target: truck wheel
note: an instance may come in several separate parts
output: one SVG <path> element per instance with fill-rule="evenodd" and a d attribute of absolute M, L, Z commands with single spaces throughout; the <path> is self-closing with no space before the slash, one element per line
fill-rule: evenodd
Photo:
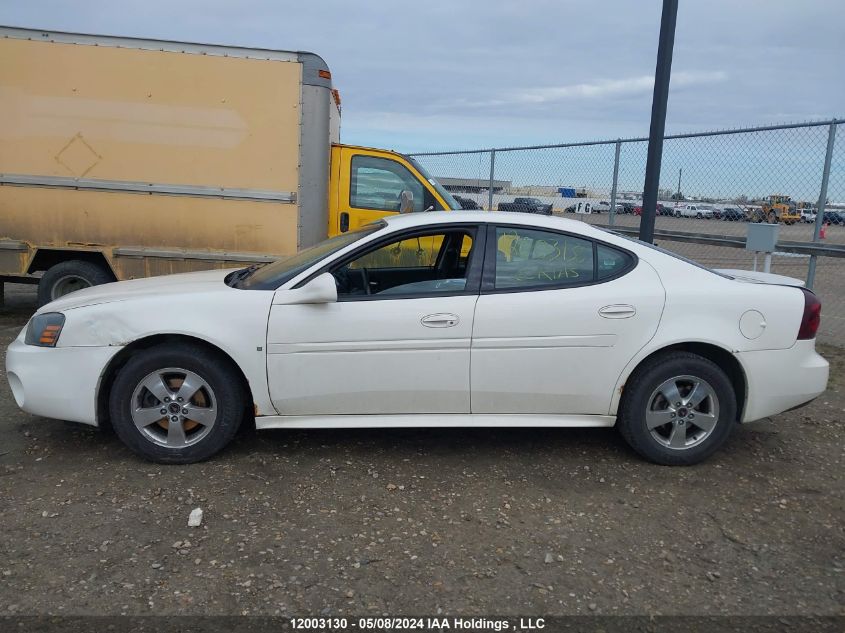
<path fill-rule="evenodd" d="M 67 294 L 85 288 L 115 281 L 111 272 L 99 265 L 89 262 L 78 260 L 70 260 L 55 265 L 48 269 L 41 279 L 38 286 L 38 305 L 42 306 Z"/>
<path fill-rule="evenodd" d="M 186 464 L 205 460 L 220 451 L 235 437 L 244 417 L 245 391 L 234 367 L 218 354 L 203 348 L 178 342 L 164 344 L 138 352 L 119 370 L 109 396 L 110 417 L 114 431 L 129 449 L 147 460 L 165 464 Z"/>
<path fill-rule="evenodd" d="M 703 461 L 718 449 L 727 439 L 736 422 L 737 410 L 735 391 L 726 374 L 712 361 L 689 352 L 673 352 L 655 358 L 637 370 L 625 387 L 617 424 L 618 430 L 633 449 L 645 458 L 662 465 L 690 465 Z"/>

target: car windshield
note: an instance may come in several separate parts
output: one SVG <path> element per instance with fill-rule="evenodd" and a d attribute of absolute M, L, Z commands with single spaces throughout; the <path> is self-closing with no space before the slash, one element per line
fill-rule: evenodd
<path fill-rule="evenodd" d="M 413 166 L 435 189 L 448 205 L 451 210 L 460 210 L 463 208 L 448 191 L 438 182 L 433 178 L 430 175 L 415 158 L 405 155 L 405 157 Z"/>
<path fill-rule="evenodd" d="M 351 244 L 382 228 L 387 225 L 382 221 L 378 221 L 364 226 L 356 230 L 341 234 L 323 241 L 292 256 L 280 259 L 254 270 L 246 269 L 233 273 L 234 277 L 232 281 L 227 280 L 234 288 L 260 290 L 276 289 L 316 263 Z"/>

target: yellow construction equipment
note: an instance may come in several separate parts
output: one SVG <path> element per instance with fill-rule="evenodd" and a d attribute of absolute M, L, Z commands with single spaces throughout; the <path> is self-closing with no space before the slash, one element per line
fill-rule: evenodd
<path fill-rule="evenodd" d="M 775 194 L 766 197 L 763 201 L 759 210 L 755 210 L 754 217 L 751 219 L 756 222 L 767 222 L 773 224 L 782 222 L 788 225 L 793 224 L 801 220 L 801 214 L 796 205 L 790 196 Z"/>

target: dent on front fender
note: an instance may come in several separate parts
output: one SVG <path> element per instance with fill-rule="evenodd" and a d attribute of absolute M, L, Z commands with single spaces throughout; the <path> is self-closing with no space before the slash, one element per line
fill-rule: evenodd
<path fill-rule="evenodd" d="M 126 318 L 116 311 L 104 309 L 101 304 L 96 311 L 82 308 L 65 312 L 66 322 L 59 339 L 58 347 L 78 347 L 82 346 L 113 347 L 121 347 L 126 345 L 137 337 L 138 333 L 128 322 Z"/>

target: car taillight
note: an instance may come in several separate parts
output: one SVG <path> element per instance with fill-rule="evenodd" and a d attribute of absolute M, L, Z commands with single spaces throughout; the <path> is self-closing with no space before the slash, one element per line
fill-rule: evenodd
<path fill-rule="evenodd" d="M 820 324 L 821 303 L 815 294 L 811 291 L 805 288 L 801 288 L 804 295 L 804 309 L 801 323 L 798 334 L 798 340 L 803 340 L 812 339 L 815 337 Z"/>

